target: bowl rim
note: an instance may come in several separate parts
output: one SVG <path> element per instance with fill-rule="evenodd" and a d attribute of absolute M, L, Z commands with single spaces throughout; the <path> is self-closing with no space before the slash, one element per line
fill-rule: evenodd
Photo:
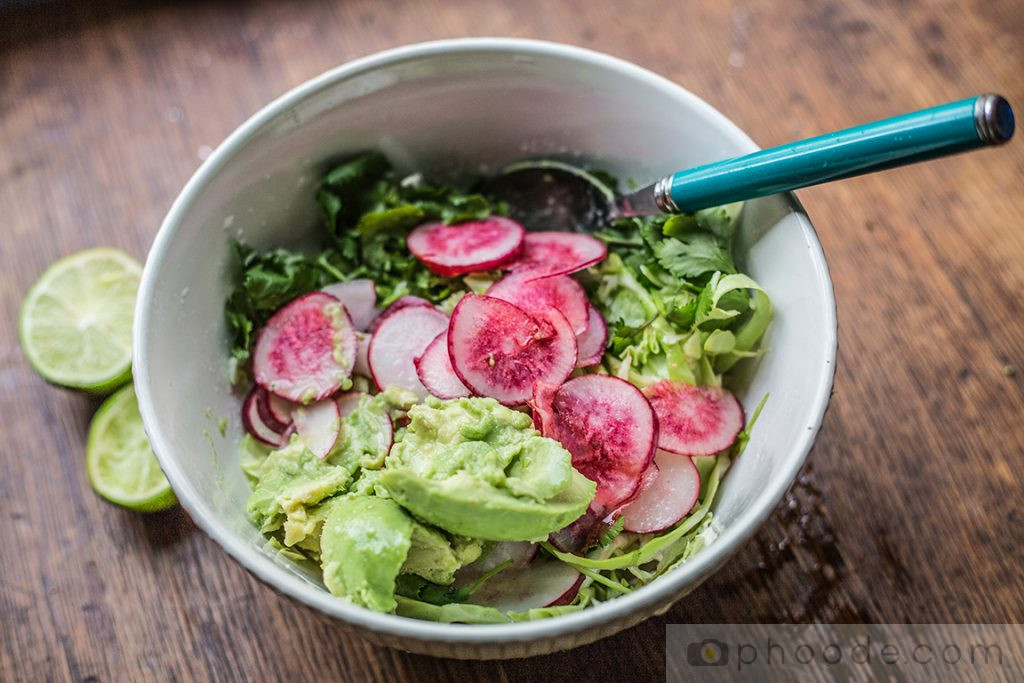
<path fill-rule="evenodd" d="M 656 603 L 668 607 L 681 586 L 691 582 L 693 589 L 733 555 L 761 526 L 792 484 L 811 449 L 828 405 L 835 369 L 837 326 L 834 292 L 823 251 L 805 211 L 791 192 L 785 196 L 800 224 L 819 285 L 826 289 L 825 323 L 826 365 L 811 393 L 815 407 L 811 421 L 782 465 L 775 484 L 766 488 L 713 543 L 671 573 L 629 594 L 577 612 L 552 618 L 505 624 L 453 624 L 427 621 L 371 611 L 339 599 L 278 567 L 255 546 L 238 538 L 218 521 L 217 513 L 201 499 L 174 458 L 161 423 L 154 409 L 148 372 L 136 371 L 136 389 L 140 411 L 155 454 L 180 502 L 198 526 L 255 577 L 279 591 L 348 624 L 372 631 L 422 641 L 476 644 L 525 641 L 583 631 L 624 618 Z M 760 148 L 727 117 L 687 89 L 651 71 L 623 59 L 581 47 L 533 39 L 482 37 L 422 42 L 389 49 L 341 64 L 299 85 L 273 100 L 234 130 L 198 168 L 173 203 L 161 225 L 146 260 L 138 295 L 133 330 L 133 368 L 149 368 L 147 337 L 151 313 L 147 303 L 154 297 L 157 265 L 162 263 L 187 213 L 211 177 L 220 172 L 256 132 L 302 100 L 338 82 L 405 60 L 447 54 L 482 52 L 502 52 L 570 60 L 618 73 L 625 78 L 643 82 L 675 97 L 694 110 L 717 121 L 736 143 L 752 152 Z"/>

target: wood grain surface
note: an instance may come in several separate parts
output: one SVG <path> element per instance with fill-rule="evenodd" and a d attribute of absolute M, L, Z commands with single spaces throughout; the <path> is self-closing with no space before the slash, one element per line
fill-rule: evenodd
<path fill-rule="evenodd" d="M 58 3 L 0 3 L 0 639 L 0 680 L 362 680 L 366 679 L 643 680 L 663 678 L 665 623 L 735 621 L 1021 622 L 1024 608 L 1024 135 L 1009 146 L 800 192 L 828 254 L 839 306 L 840 352 L 834 396 L 808 467 L 771 520 L 727 566 L 667 615 L 583 649 L 531 660 L 486 663 L 439 660 L 371 646 L 326 617 L 278 595 L 232 561 L 178 509 L 144 517 L 109 506 L 94 496 L 83 473 L 83 436 L 97 401 L 43 384 L 24 362 L 15 334 L 19 300 L 44 267 L 59 256 L 93 245 L 116 245 L 142 258 L 172 200 L 204 155 L 252 112 L 285 90 L 345 60 L 399 44 L 450 36 L 511 35 L 562 41 L 610 52 L 662 73 L 706 98 L 765 146 L 987 91 L 1002 92 L 1024 112 L 1024 5 L 1021 0 L 773 0 L 447 2 L 443 0 Z"/>

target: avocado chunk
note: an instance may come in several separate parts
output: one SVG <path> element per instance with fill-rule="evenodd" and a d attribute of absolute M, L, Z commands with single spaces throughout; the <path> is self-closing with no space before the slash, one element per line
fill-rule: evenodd
<path fill-rule="evenodd" d="M 370 496 L 345 496 L 332 501 L 320 538 L 322 570 L 325 585 L 332 594 L 346 598 L 356 604 L 381 612 L 393 612 L 396 606 L 394 595 L 396 578 L 407 557 L 412 541 L 414 522 L 395 502 L 389 499 Z"/>
<path fill-rule="evenodd" d="M 316 522 L 309 517 L 308 510 L 325 499 L 344 490 L 350 479 L 350 473 L 344 468 L 324 463 L 307 449 L 300 441 L 294 439 L 290 444 L 269 454 L 257 471 L 259 477 L 254 489 L 247 502 L 247 513 L 251 520 L 260 526 L 264 533 L 284 528 L 284 545 L 291 546 L 302 540 L 314 530 Z"/>
<path fill-rule="evenodd" d="M 456 535 L 487 540 L 537 540 L 577 519 L 586 509 L 594 495 L 595 485 L 572 468 L 570 455 L 558 442 L 541 436 L 534 428 L 530 417 L 487 398 L 465 398 L 447 401 L 431 398 L 409 410 L 410 421 L 402 441 L 394 445 L 379 479 L 392 498 L 419 518 Z"/>
<path fill-rule="evenodd" d="M 454 581 L 454 574 L 464 563 L 460 559 L 444 534 L 436 529 L 414 521 L 410 550 L 401 569 L 401 573 L 414 574 L 434 583 L 447 585 Z"/>

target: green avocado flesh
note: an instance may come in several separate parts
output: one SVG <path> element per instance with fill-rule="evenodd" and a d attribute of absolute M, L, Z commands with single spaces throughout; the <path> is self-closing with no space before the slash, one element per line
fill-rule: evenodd
<path fill-rule="evenodd" d="M 578 518 L 592 500 L 596 486 L 571 467 L 571 456 L 558 442 L 539 436 L 529 416 L 486 398 L 467 398 L 444 401 L 432 398 L 416 405 L 407 392 L 392 389 L 372 397 L 364 396 L 344 421 L 336 447 L 323 461 L 313 455 L 297 437 L 280 449 L 270 450 L 245 439 L 239 461 L 254 487 L 246 508 L 250 519 L 274 540 L 276 546 L 320 563 L 326 588 L 333 594 L 370 609 L 391 612 L 396 609 L 395 586 L 399 574 L 414 575 L 434 584 L 451 585 L 459 568 L 478 559 L 487 541 L 540 540 Z M 382 420 L 408 417 L 407 427 L 396 431 L 394 445 L 386 451 L 378 433 Z"/>

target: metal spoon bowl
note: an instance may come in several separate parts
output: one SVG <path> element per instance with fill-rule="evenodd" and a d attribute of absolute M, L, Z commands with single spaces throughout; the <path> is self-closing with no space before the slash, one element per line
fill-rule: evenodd
<path fill-rule="evenodd" d="M 1008 102 L 999 95 L 989 94 L 970 98 L 674 173 L 621 197 L 597 177 L 570 164 L 550 160 L 517 162 L 483 184 L 483 193 L 509 204 L 511 216 L 530 230 L 560 230 L 595 231 L 620 217 L 684 213 L 732 202 L 768 195 L 910 164 L 962 152 L 1005 143 L 1014 133 L 1014 115 Z"/>

